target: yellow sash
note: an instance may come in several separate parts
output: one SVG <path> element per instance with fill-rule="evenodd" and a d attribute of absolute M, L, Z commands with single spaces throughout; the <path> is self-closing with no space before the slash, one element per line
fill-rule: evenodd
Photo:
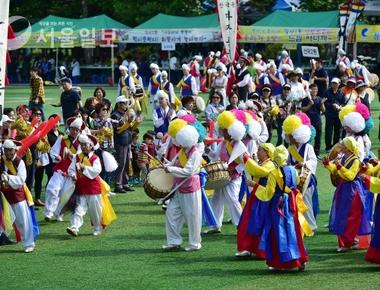
<path fill-rule="evenodd" d="M 181 149 L 179 152 L 178 157 L 179 163 L 181 167 L 185 167 L 187 162 L 188 162 L 188 158 L 184 149 Z M 206 164 L 206 162 L 203 158 L 202 161 L 202 165 Z"/>
<path fill-rule="evenodd" d="M 10 212 L 10 206 L 4 195 L 0 192 L 0 197 L 2 201 L 3 220 L 4 226 L 4 232 L 8 235 L 11 233 L 12 229 L 13 222 L 12 219 Z"/>
<path fill-rule="evenodd" d="M 305 162 L 304 161 L 304 160 L 303 156 L 300 155 L 297 149 L 294 145 L 290 145 L 288 148 L 288 150 L 292 157 L 297 161 L 301 163 Z"/>
<path fill-rule="evenodd" d="M 3 155 L 3 161 L 5 165 L 8 169 L 12 175 L 16 176 L 17 175 L 17 171 L 13 164 L 14 163 L 7 159 Z M 29 189 L 25 183 L 24 182 L 23 188 L 25 193 L 26 199 L 27 202 L 29 206 L 33 206 L 34 205 L 33 198 Z"/>
<path fill-rule="evenodd" d="M 70 151 L 72 154 L 76 154 L 77 151 L 74 145 L 70 140 L 68 136 L 64 136 L 66 137 L 63 137 L 63 141 L 64 141 L 66 146 Z"/>

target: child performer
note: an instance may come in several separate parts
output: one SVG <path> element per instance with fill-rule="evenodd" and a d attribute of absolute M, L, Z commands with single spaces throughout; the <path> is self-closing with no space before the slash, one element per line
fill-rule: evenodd
<path fill-rule="evenodd" d="M 336 175 L 340 180 L 333 197 L 333 202 L 330 213 L 329 230 L 338 236 L 338 252 L 345 252 L 350 249 L 358 247 L 357 235 L 367 235 L 371 232 L 371 228 L 369 218 L 366 213 L 370 212 L 366 209 L 365 194 L 363 184 L 359 178 L 360 162 L 358 158 L 359 152 L 358 146 L 356 140 L 352 137 L 345 137 L 342 142 L 341 154 L 334 160 L 330 162 L 326 157 L 323 161 L 324 166 L 334 175 Z"/>
<path fill-rule="evenodd" d="M 98 145 L 96 138 L 91 135 L 85 135 L 83 134 L 78 137 L 82 152 L 74 156 L 68 170 L 68 174 L 72 179 L 76 181 L 76 191 L 78 195 L 76 206 L 74 213 L 72 216 L 70 225 L 67 229 L 67 233 L 73 236 L 78 236 L 79 230 L 83 223 L 83 217 L 88 210 L 94 230 L 93 235 L 97 236 L 101 234 L 102 230 L 101 217 L 102 219 L 102 202 L 100 182 L 98 177 L 102 170 L 101 162 L 98 156 L 93 152 L 94 146 Z"/>
<path fill-rule="evenodd" d="M 198 174 L 201 166 L 202 158 L 196 147 L 198 141 L 199 135 L 195 128 L 183 120 L 177 119 L 170 123 L 168 132 L 174 143 L 178 145 L 181 149 L 177 155 L 165 168 L 166 171 L 174 176 L 175 184 L 175 190 L 174 195 L 169 204 L 166 211 L 166 228 L 167 244 L 163 246 L 163 250 L 172 250 L 179 249 L 182 243 L 182 238 L 180 233 L 184 222 L 188 225 L 189 243 L 185 250 L 188 251 L 196 251 L 201 249 L 202 204 L 201 203 L 201 188 L 199 174 Z"/>
<path fill-rule="evenodd" d="M 259 242 L 263 231 L 264 220 L 268 207 L 268 202 L 263 202 L 257 199 L 255 193 L 258 187 L 254 186 L 251 194 L 245 206 L 238 226 L 237 237 L 237 246 L 238 252 L 234 255 L 237 257 L 245 257 L 250 256 L 253 254 L 260 258 L 265 258 L 265 252 L 258 249 Z M 273 155 L 275 148 L 271 143 L 264 143 L 259 145 L 257 153 L 258 162 L 252 160 L 249 167 L 253 167 L 248 171 L 253 173 L 252 175 L 254 181 L 249 180 L 247 185 L 251 186 L 253 183 L 266 187 L 268 175 L 275 167 L 271 159 Z"/>
<path fill-rule="evenodd" d="M 266 215 L 264 219 L 265 223 L 259 249 L 265 249 L 266 262 L 270 269 L 295 269 L 303 270 L 308 259 L 307 253 L 303 242 L 301 229 L 298 217 L 298 210 L 296 200 L 296 195 L 301 193 L 297 190 L 297 173 L 293 166 L 286 166 L 289 153 L 283 145 L 275 148 L 273 159 L 276 168 L 270 172 L 265 186 L 257 185 L 256 196 L 260 201 L 269 201 L 269 207 Z"/>
<path fill-rule="evenodd" d="M 309 236 L 313 236 L 317 228 L 316 218 L 319 211 L 319 204 L 317 186 L 317 181 L 315 176 L 317 167 L 317 158 L 312 145 L 308 143 L 311 139 L 311 125 L 309 117 L 304 113 L 300 112 L 295 115 L 288 116 L 284 121 L 283 126 L 283 132 L 286 134 L 285 139 L 290 145 L 288 149 L 290 154 L 289 157 L 289 163 L 295 167 L 298 170 L 300 177 L 308 169 L 311 173 L 310 183 L 302 188 L 303 200 L 307 207 L 307 211 L 303 213 L 304 217 L 308 224 L 307 229 L 303 226 L 304 233 Z"/>

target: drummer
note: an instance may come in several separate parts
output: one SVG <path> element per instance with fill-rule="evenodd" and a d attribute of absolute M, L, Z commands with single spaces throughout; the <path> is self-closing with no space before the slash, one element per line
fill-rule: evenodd
<path fill-rule="evenodd" d="M 199 135 L 196 129 L 183 120 L 178 119 L 171 122 L 169 126 L 169 135 L 181 149 L 174 159 L 165 166 L 165 171 L 173 175 L 176 189 L 166 211 L 166 231 L 167 243 L 162 247 L 164 251 L 178 250 L 182 243 L 181 231 L 184 222 L 187 224 L 189 236 L 189 245 L 185 247 L 185 251 L 196 251 L 201 249 L 201 241 L 202 211 L 200 178 L 198 174 L 201 166 L 202 157 L 196 147 L 198 141 Z"/>
<path fill-rule="evenodd" d="M 301 179 L 308 169 L 311 173 L 310 181 L 305 190 L 302 194 L 307 210 L 304 214 L 306 220 L 310 227 L 311 231 L 305 233 L 305 228 L 303 227 L 305 235 L 311 236 L 315 233 L 317 226 L 316 218 L 319 211 L 319 205 L 316 176 L 317 158 L 313 146 L 309 144 L 311 137 L 310 120 L 306 114 L 302 113 L 297 113 L 297 115 L 291 115 L 284 120 L 283 129 L 286 135 L 286 141 L 291 145 L 288 147 L 289 155 L 288 163 L 293 166 L 301 173 L 300 175 Z"/>
<path fill-rule="evenodd" d="M 230 180 L 228 184 L 215 190 L 214 194 L 211 201 L 211 205 L 215 214 L 217 222 L 217 227 L 210 227 L 207 233 L 209 234 L 220 233 L 224 214 L 224 205 L 226 204 L 229 210 L 233 225 L 238 226 L 242 210 L 239 200 L 239 194 L 242 181 L 242 174 L 244 170 L 244 165 L 241 159 L 237 158 L 247 150 L 241 141 L 246 132 L 244 124 L 238 120 L 233 113 L 229 111 L 220 113 L 217 119 L 217 123 L 224 137 L 224 141 L 220 143 L 214 151 L 209 148 L 205 150 L 209 158 L 213 161 L 220 160 L 227 163 L 231 157 L 234 159 L 228 166 L 228 170 L 230 175 Z M 238 156 L 231 156 L 235 152 L 241 152 Z"/>

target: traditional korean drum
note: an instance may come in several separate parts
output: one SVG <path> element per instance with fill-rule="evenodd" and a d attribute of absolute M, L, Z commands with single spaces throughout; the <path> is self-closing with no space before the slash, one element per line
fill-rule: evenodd
<path fill-rule="evenodd" d="M 297 187 L 301 192 L 303 194 L 304 194 L 308 187 L 311 179 L 312 174 L 311 170 L 306 167 L 302 167 L 300 174 L 300 181 Z"/>
<path fill-rule="evenodd" d="M 333 162 L 338 159 L 344 147 L 342 144 L 338 143 L 335 145 L 334 145 L 330 152 L 328 156 L 329 161 L 332 162 Z M 340 178 L 338 174 L 330 174 L 330 178 L 331 182 L 335 187 L 339 184 L 340 180 Z"/>
<path fill-rule="evenodd" d="M 204 168 L 208 174 L 208 178 L 207 182 L 205 186 L 206 189 L 217 189 L 222 187 L 226 185 L 230 182 L 230 177 L 229 173 L 227 169 L 228 167 L 226 163 L 221 161 L 217 161 L 208 164 L 204 166 Z"/>
<path fill-rule="evenodd" d="M 170 193 L 172 189 L 174 184 L 174 180 L 173 176 L 169 173 L 165 172 L 164 168 L 160 167 L 161 168 L 154 168 L 150 170 L 144 183 L 144 188 L 145 192 L 148 196 L 154 200 L 166 197 Z"/>

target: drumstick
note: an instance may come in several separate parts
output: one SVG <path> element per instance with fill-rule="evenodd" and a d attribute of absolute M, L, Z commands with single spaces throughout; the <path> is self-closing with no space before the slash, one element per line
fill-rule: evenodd
<path fill-rule="evenodd" d="M 157 163 L 158 161 L 160 165 L 164 167 L 164 165 L 160 160 L 155 157 L 154 157 L 147 152 L 144 152 L 144 154 L 145 154 L 150 158 L 157 161 Z"/>
<path fill-rule="evenodd" d="M 193 176 L 190 176 L 188 177 L 174 187 L 165 197 L 160 199 L 159 201 L 163 203 L 171 197 L 185 182 L 189 180 L 188 179 L 192 177 Z"/>

